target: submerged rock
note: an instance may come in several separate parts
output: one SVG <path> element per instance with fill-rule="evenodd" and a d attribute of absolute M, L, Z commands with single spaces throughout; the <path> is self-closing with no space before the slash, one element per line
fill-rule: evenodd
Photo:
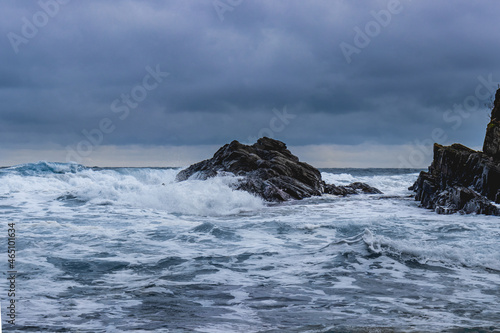
<path fill-rule="evenodd" d="M 176 180 L 183 181 L 190 178 L 205 179 L 221 174 L 230 173 L 240 177 L 234 188 L 244 190 L 257 195 L 268 201 L 284 201 L 292 199 L 301 199 L 326 193 L 340 195 L 355 194 L 359 192 L 370 193 L 381 193 L 380 191 L 362 183 L 354 183 L 348 186 L 327 185 L 322 180 L 320 171 L 306 163 L 302 162 L 288 150 L 286 144 L 280 141 L 265 137 L 259 139 L 256 143 L 250 146 L 234 141 L 221 147 L 212 158 L 192 165 L 178 173 Z"/>
<path fill-rule="evenodd" d="M 500 122 L 500 88 L 497 92 L 490 123 L 487 130 L 484 145 L 484 152 L 479 152 L 456 143 L 450 146 L 434 145 L 434 158 L 428 172 L 421 172 L 416 182 L 411 188 L 416 192 L 415 199 L 421 202 L 422 207 L 433 209 L 439 213 L 454 213 L 459 211 L 465 213 L 475 213 L 491 215 L 500 215 L 500 208 L 493 203 L 500 204 L 500 131 L 497 126 Z"/>

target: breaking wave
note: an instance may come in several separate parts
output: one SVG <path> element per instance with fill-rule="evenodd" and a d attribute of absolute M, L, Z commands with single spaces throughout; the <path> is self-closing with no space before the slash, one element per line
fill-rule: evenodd
<path fill-rule="evenodd" d="M 231 186 L 236 180 L 234 176 L 215 177 L 205 181 L 195 180 L 189 180 L 182 182 L 176 182 L 175 177 L 179 169 L 167 168 L 156 169 L 136 168 L 98 169 L 89 168 L 76 164 L 40 162 L 32 164 L 24 164 L 0 170 L 0 176 L 2 180 L 0 184 L 0 195 L 9 194 L 24 201 L 34 202 L 47 199 L 91 205 L 112 205 L 146 209 L 155 209 L 177 214 L 201 215 L 205 216 L 238 214 L 242 212 L 258 210 L 264 206 L 262 200 L 246 192 L 233 190 Z"/>

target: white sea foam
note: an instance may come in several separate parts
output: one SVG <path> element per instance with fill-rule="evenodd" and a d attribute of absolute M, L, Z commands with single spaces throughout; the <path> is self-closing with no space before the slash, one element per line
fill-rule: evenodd
<path fill-rule="evenodd" d="M 101 170 L 44 163 L 0 170 L 0 203 L 6 221 L 16 221 L 19 232 L 18 264 L 21 271 L 19 304 L 23 311 L 18 325 L 32 325 L 48 332 L 63 329 L 119 332 L 124 330 L 145 331 L 177 329 L 188 331 L 211 332 L 223 330 L 242 331 L 303 330 L 366 326 L 398 327 L 408 332 L 416 327 L 435 332 L 452 326 L 469 327 L 487 327 L 495 325 L 500 307 L 498 290 L 500 262 L 498 239 L 500 232 L 498 217 L 471 215 L 439 215 L 419 207 L 406 190 L 416 178 L 416 174 L 342 174 L 322 173 L 325 180 L 338 185 L 361 181 L 381 189 L 385 195 L 326 196 L 268 205 L 247 193 L 232 190 L 233 176 L 175 182 L 176 169 L 115 169 Z"/>
<path fill-rule="evenodd" d="M 195 180 L 176 182 L 175 177 L 179 170 L 173 169 L 145 169 L 95 170 L 72 166 L 63 167 L 57 164 L 49 169 L 45 163 L 41 165 L 36 164 L 31 170 L 27 164 L 12 170 L 22 170 L 4 176 L 0 185 L 0 195 L 12 196 L 12 203 L 23 203 L 34 207 L 38 204 L 58 199 L 69 199 L 86 203 L 90 205 L 107 205 L 111 204 L 139 208 L 161 210 L 171 213 L 197 215 L 229 215 L 247 211 L 257 210 L 263 207 L 262 200 L 246 192 L 233 190 L 230 185 L 237 181 L 235 177 L 229 176 L 212 178 L 205 181 Z M 21 171 L 28 175 L 20 175 Z"/>
<path fill-rule="evenodd" d="M 329 184 L 342 185 L 347 185 L 357 180 L 350 174 L 345 173 L 335 174 L 327 172 L 322 172 L 321 174 L 322 178 L 325 182 Z"/>
<path fill-rule="evenodd" d="M 321 174 L 324 181 L 327 183 L 338 185 L 347 185 L 354 182 L 363 182 L 380 190 L 386 195 L 400 195 L 409 194 L 408 187 L 412 185 L 418 176 L 418 173 L 406 174 L 383 175 L 355 176 L 345 173 L 336 174 L 327 172 L 322 172 Z"/>

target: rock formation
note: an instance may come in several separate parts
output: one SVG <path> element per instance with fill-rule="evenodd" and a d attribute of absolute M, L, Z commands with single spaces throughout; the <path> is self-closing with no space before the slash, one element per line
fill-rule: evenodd
<path fill-rule="evenodd" d="M 421 172 L 415 184 L 410 188 L 416 192 L 415 199 L 421 202 L 422 207 L 433 209 L 439 213 L 454 213 L 458 211 L 464 213 L 475 213 L 491 215 L 500 215 L 500 207 L 493 203 L 500 203 L 500 88 L 497 92 L 491 116 L 491 121 L 488 125 L 482 152 L 478 152 L 459 144 L 454 144 L 450 146 L 434 145 L 434 158 L 428 172 Z"/>
<path fill-rule="evenodd" d="M 345 196 L 351 194 L 365 193 L 370 194 L 382 194 L 382 192 L 376 188 L 372 187 L 367 184 L 359 182 L 355 182 L 345 186 L 338 186 L 331 184 L 325 184 L 324 193 L 336 195 L 340 195 Z"/>
<path fill-rule="evenodd" d="M 495 160 L 500 160 L 500 89 L 498 89 L 496 93 L 494 104 L 490 119 L 490 123 L 487 125 L 487 129 L 483 146 L 483 152 L 489 156 L 492 156 Z"/>
<path fill-rule="evenodd" d="M 302 162 L 286 148 L 286 144 L 280 141 L 264 137 L 251 146 L 234 141 L 221 147 L 212 158 L 192 165 L 186 169 L 180 171 L 176 177 L 177 181 L 183 181 L 190 178 L 203 179 L 226 173 L 230 173 L 240 177 L 234 188 L 244 190 L 257 195 L 268 201 L 284 201 L 292 199 L 300 199 L 320 195 L 324 193 L 340 195 L 363 193 L 382 193 L 378 190 L 363 183 L 356 183 L 346 186 L 327 185 L 322 181 L 320 171 L 308 164 Z"/>

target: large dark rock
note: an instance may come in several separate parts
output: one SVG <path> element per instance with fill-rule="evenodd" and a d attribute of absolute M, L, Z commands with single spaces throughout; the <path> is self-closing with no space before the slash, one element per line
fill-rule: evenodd
<path fill-rule="evenodd" d="M 434 158 L 428 172 L 421 172 L 412 189 L 416 192 L 415 199 L 421 202 L 422 207 L 433 209 L 440 213 L 454 213 L 458 211 L 465 213 L 475 213 L 491 215 L 500 215 L 500 209 L 493 202 L 500 203 L 500 131 L 497 126 L 500 121 L 500 88 L 497 92 L 490 123 L 487 130 L 484 145 L 484 152 L 478 152 L 459 144 L 454 144 L 450 146 L 434 145 Z"/>
<path fill-rule="evenodd" d="M 340 195 L 345 196 L 351 194 L 357 194 L 361 193 L 370 194 L 382 194 L 382 192 L 376 188 L 372 187 L 367 184 L 359 182 L 355 182 L 345 186 L 338 186 L 331 184 L 325 184 L 324 193 L 336 195 Z"/>
<path fill-rule="evenodd" d="M 490 122 L 487 127 L 485 138 L 483 146 L 483 152 L 488 155 L 492 157 L 496 160 L 500 160 L 500 88 L 496 93 L 494 104 L 490 119 Z"/>
<path fill-rule="evenodd" d="M 450 146 L 445 146 L 434 144 L 434 159 L 428 172 L 422 172 L 412 188 L 416 193 L 415 198 L 426 208 L 434 209 L 439 213 L 453 213 L 459 211 L 466 213 L 476 213 L 492 215 L 500 215 L 500 211 L 491 201 L 500 202 L 500 164 L 495 162 L 491 157 L 481 152 L 475 151 L 459 144 L 454 144 Z"/>
<path fill-rule="evenodd" d="M 283 201 L 293 199 L 300 199 L 313 196 L 318 196 L 324 193 L 341 195 L 354 194 L 359 192 L 370 193 L 380 193 L 380 191 L 362 183 L 355 183 L 345 187 L 326 184 L 322 181 L 320 171 L 306 163 L 300 162 L 298 158 L 289 151 L 284 143 L 280 141 L 264 137 L 251 146 L 234 141 L 221 147 L 212 158 L 192 165 L 186 169 L 180 171 L 176 177 L 177 181 L 183 181 L 189 178 L 204 179 L 215 176 L 219 174 L 230 173 L 240 177 L 235 187 L 239 190 L 244 190 L 260 196 L 268 201 Z"/>

